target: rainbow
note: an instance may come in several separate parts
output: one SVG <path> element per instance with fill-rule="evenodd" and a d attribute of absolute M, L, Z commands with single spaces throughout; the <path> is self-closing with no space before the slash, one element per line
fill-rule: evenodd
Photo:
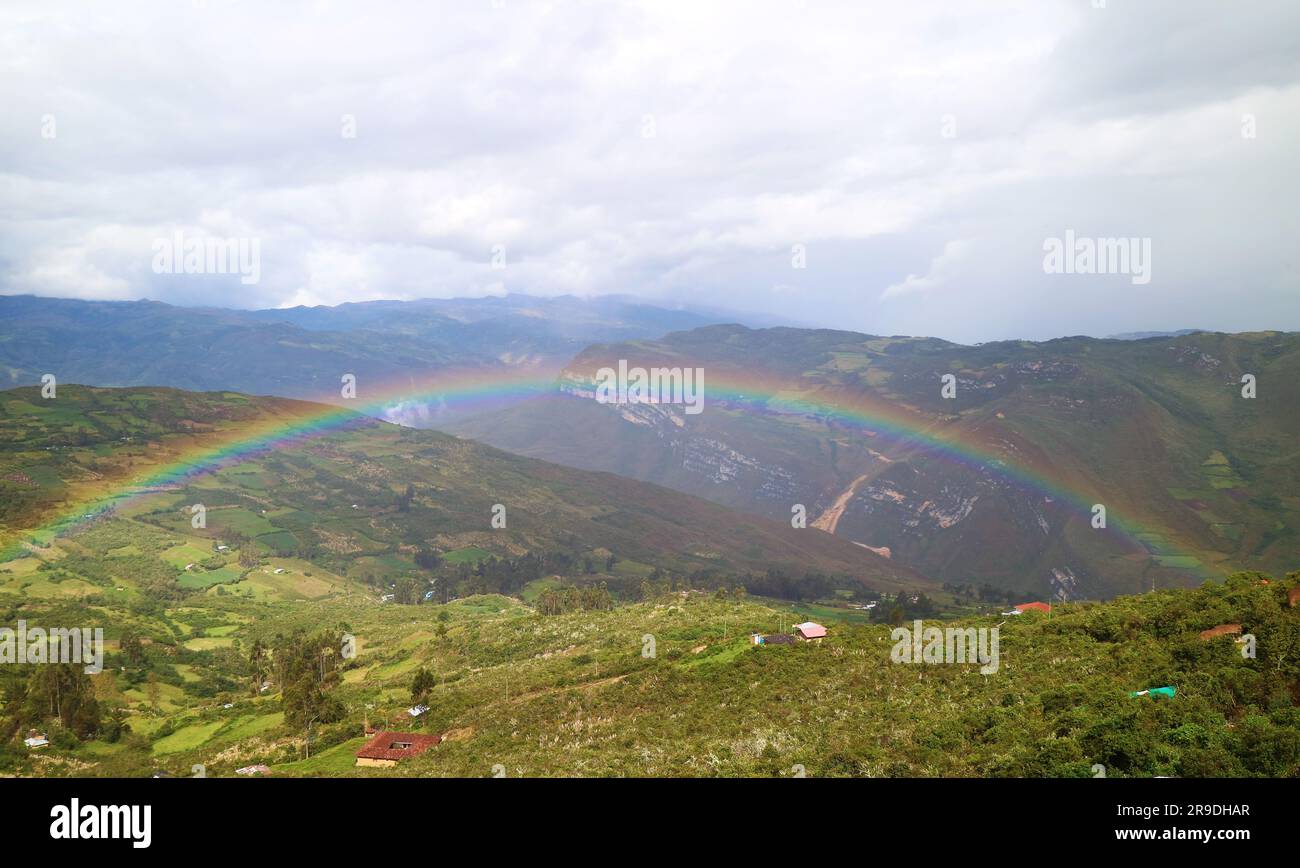
<path fill-rule="evenodd" d="M 968 430 L 963 440 L 953 435 L 952 426 L 871 394 L 849 392 L 835 385 L 779 380 L 769 375 L 727 369 L 707 368 L 704 373 L 703 400 L 734 409 L 799 416 L 865 436 L 874 441 L 900 446 L 908 457 L 920 456 L 957 465 L 999 480 L 1047 502 L 1063 504 L 1070 511 L 1091 521 L 1093 505 L 1107 501 L 1097 492 L 1073 488 L 1053 477 L 1051 468 L 1039 469 L 1024 460 L 1014 460 L 971 437 Z M 1148 551 L 1137 534 L 1149 533 L 1169 538 L 1168 530 L 1134 522 L 1108 507 L 1105 534 L 1136 551 Z"/>
<path fill-rule="evenodd" d="M 374 417 L 390 420 L 396 407 L 443 404 L 467 412 L 540 395 L 555 390 L 555 377 L 521 376 L 518 371 L 467 371 L 443 371 L 426 378 L 417 385 L 413 378 L 367 390 L 364 382 L 357 387 L 358 397 L 340 405 L 325 402 L 345 400 L 340 396 L 322 397 L 311 403 L 295 398 L 290 412 L 270 417 L 222 436 L 218 433 L 143 475 L 121 483 L 107 493 L 79 501 L 39 528 L 22 531 L 18 537 L 0 546 L 0 563 L 23 550 L 25 540 L 64 533 L 96 518 L 110 507 L 121 507 L 166 490 L 178 488 L 193 478 L 216 472 L 258 456 L 299 445 L 335 431 L 373 423 Z"/>
<path fill-rule="evenodd" d="M 358 382 L 356 398 L 339 403 L 296 403 L 292 415 L 276 416 L 186 451 L 178 458 L 115 488 L 112 492 L 75 505 L 53 521 L 22 536 L 62 532 L 96 516 L 106 508 L 181 486 L 196 476 L 212 473 L 273 450 L 288 448 L 351 426 L 370 423 L 369 417 L 391 420 L 428 418 L 427 407 L 466 413 L 556 392 L 556 377 L 511 369 L 463 371 L 449 370 L 377 385 Z M 944 424 L 868 394 L 856 394 L 811 383 L 780 381 L 770 375 L 706 368 L 702 391 L 706 410 L 711 403 L 733 410 L 797 415 L 902 448 L 909 457 L 919 455 L 963 466 L 1090 518 L 1093 504 L 1101 501 L 1097 493 L 1072 488 L 1052 476 L 1052 468 L 1035 468 L 1030 462 L 1013 460 L 968 436 L 958 440 Z M 1167 530 L 1137 523 L 1108 507 L 1106 532 L 1137 552 L 1147 550 L 1136 535 L 1144 531 L 1170 538 Z M 13 541 L 0 552 L 5 560 L 22 541 Z"/>

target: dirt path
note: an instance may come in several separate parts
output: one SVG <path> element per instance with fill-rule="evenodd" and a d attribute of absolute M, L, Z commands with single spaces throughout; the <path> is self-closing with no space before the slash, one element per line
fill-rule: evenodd
<path fill-rule="evenodd" d="M 590 681 L 578 684 L 543 688 L 510 697 L 507 701 L 513 704 L 527 701 L 557 693 L 575 690 L 590 690 L 621 682 L 626 678 L 627 674 Z"/>

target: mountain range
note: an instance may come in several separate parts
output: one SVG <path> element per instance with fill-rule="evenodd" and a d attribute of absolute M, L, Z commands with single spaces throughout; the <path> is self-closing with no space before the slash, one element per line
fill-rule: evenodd
<path fill-rule="evenodd" d="M 511 295 L 476 299 L 389 301 L 254 311 L 180 307 L 152 301 L 88 301 L 27 296 L 0 296 L 0 383 L 15 386 L 40 382 L 41 375 L 53 372 L 60 382 L 107 386 L 166 386 L 197 391 L 226 390 L 337 402 L 341 375 L 351 373 L 360 383 L 392 385 L 426 372 L 451 369 L 497 374 L 516 372 L 534 377 L 552 376 L 575 354 L 592 342 L 652 337 L 717 321 L 716 314 L 660 308 L 622 296 L 541 298 Z"/>
<path fill-rule="evenodd" d="M 514 295 L 489 298 L 367 303 L 257 311 L 179 308 L 154 302 L 90 302 L 20 296 L 0 297 L 0 364 L 10 383 L 36 383 L 44 372 L 56 372 L 59 382 L 114 386 L 147 385 L 340 401 L 337 384 L 343 371 L 366 383 L 412 383 L 410 404 L 397 389 L 392 400 L 362 408 L 373 415 L 474 439 L 515 454 L 652 483 L 784 525 L 824 531 L 906 572 L 957 588 L 986 585 L 1025 595 L 1060 599 L 1101 598 L 1166 586 L 1188 586 L 1244 568 L 1281 571 L 1294 564 L 1300 527 L 1295 429 L 1300 411 L 1300 336 L 1289 333 L 1223 334 L 1190 330 L 1110 339 L 1071 337 L 1042 342 L 1008 341 L 967 346 L 936 339 L 778 326 L 762 328 L 710 320 L 726 313 L 663 309 L 628 297 L 542 299 Z M 705 412 L 695 415 L 671 404 L 609 404 L 594 400 L 596 372 L 620 362 L 702 370 Z M 471 403 L 420 384 L 449 371 L 447 387 L 482 376 L 500 384 L 529 383 L 529 389 L 492 388 Z"/>
<path fill-rule="evenodd" d="M 1018 341 L 965 346 L 930 338 L 882 337 L 830 330 L 756 329 L 727 325 L 587 349 L 566 367 L 553 392 L 507 409 L 455 422 L 447 429 L 519 453 L 580 467 L 614 471 L 715 500 L 735 508 L 785 521 L 798 503 L 818 525 L 950 584 L 994 584 L 1061 599 L 1103 597 L 1169 585 L 1188 585 L 1241 568 L 1280 569 L 1295 561 L 1300 523 L 1300 442 L 1293 436 L 1300 419 L 1300 335 L 1196 333 L 1129 341 L 1076 337 L 1038 343 Z M 593 400 L 596 372 L 621 360 L 642 366 L 697 367 L 703 371 L 706 411 L 694 416 L 671 404 L 612 404 Z M 1106 528 L 1093 527 L 1096 505 L 1106 507 Z M 1255 397 L 1244 397 L 1246 376 L 1254 377 Z M 944 378 L 951 376 L 952 395 L 944 397 Z"/>

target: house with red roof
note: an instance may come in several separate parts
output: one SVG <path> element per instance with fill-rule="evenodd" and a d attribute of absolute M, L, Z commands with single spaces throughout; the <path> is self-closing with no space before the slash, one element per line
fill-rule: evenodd
<path fill-rule="evenodd" d="M 827 629 L 822 625 L 812 622 L 805 622 L 794 626 L 795 637 L 805 641 L 819 641 L 827 636 Z"/>
<path fill-rule="evenodd" d="M 1015 612 L 1022 614 L 1027 611 L 1038 611 L 1050 614 L 1051 608 L 1050 604 L 1036 601 L 1017 604 L 1013 607 Z"/>
<path fill-rule="evenodd" d="M 363 747 L 356 751 L 356 767 L 391 767 L 397 765 L 400 761 L 420 755 L 441 742 L 441 736 L 418 733 L 379 731 Z"/>

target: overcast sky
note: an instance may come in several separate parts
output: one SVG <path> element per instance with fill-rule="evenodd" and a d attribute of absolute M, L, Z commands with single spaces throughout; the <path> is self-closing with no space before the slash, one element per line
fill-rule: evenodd
<path fill-rule="evenodd" d="M 582 3 L 476 0 L 442 4 L 174 2 L 118 5 L 4 2 L 0 22 L 0 292 L 248 307 L 501 293 L 634 293 L 669 304 L 706 303 L 875 333 L 936 335 L 966 341 L 1179 328 L 1300 329 L 1300 3 L 1290 0 L 1076 0 L 809 3 L 713 2 Z M 261 277 L 155 274 L 153 243 L 180 230 L 191 237 L 258 239 Z M 1045 273 L 1044 242 L 1070 230 L 1078 237 L 1150 239 L 1150 277 Z"/>

